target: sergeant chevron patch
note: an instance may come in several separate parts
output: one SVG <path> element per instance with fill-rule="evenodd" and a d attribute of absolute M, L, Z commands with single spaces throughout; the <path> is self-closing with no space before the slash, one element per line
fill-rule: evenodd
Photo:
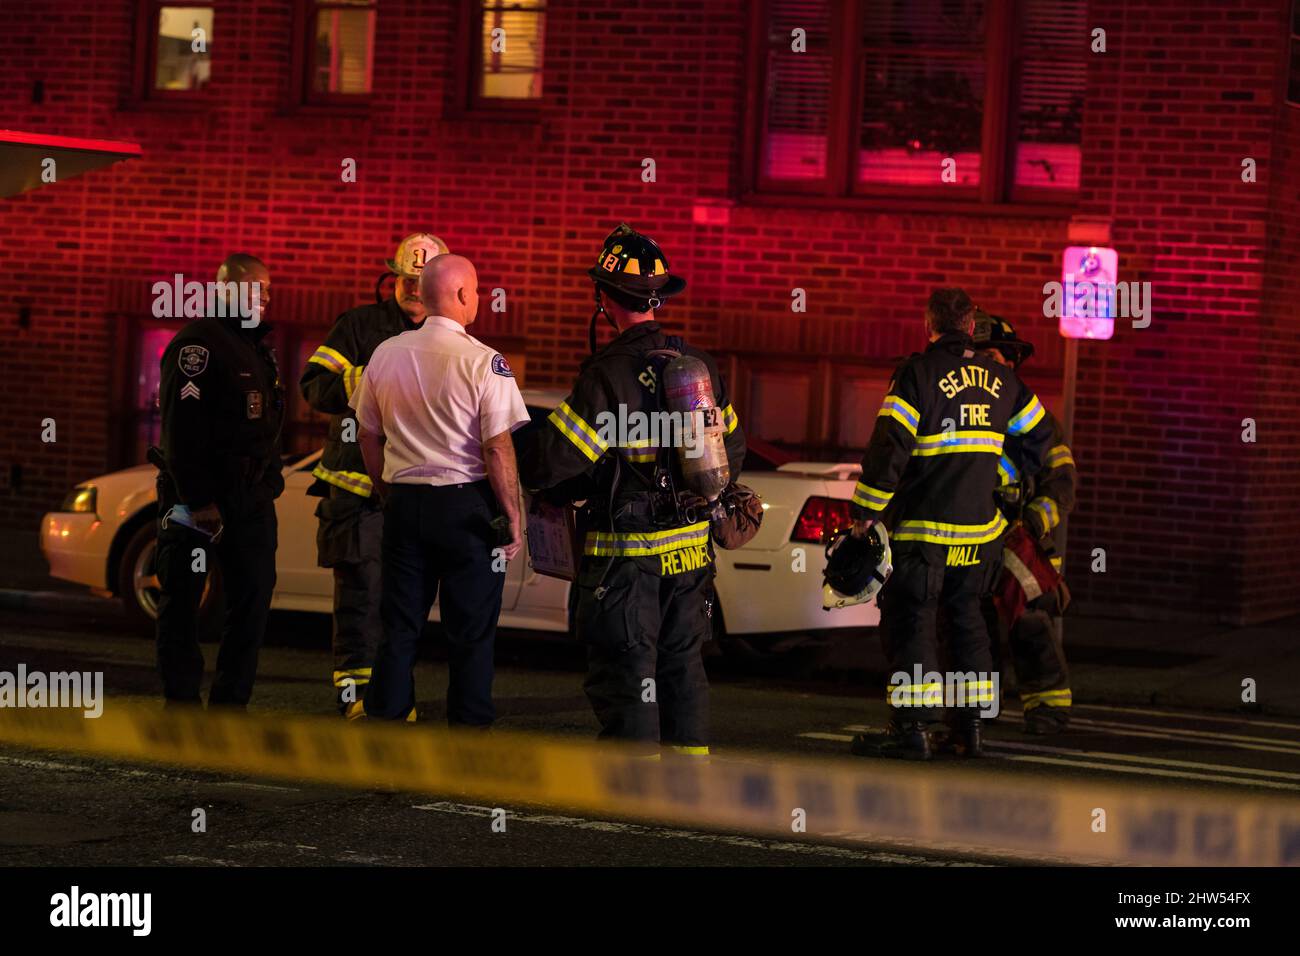
<path fill-rule="evenodd" d="M 193 381 L 187 381 L 181 389 L 180 394 L 182 400 L 189 398 L 200 399 L 200 390 Z"/>

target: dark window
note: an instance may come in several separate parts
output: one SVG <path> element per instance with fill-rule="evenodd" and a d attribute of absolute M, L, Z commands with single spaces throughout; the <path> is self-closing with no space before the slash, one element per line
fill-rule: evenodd
<path fill-rule="evenodd" d="M 757 15 L 758 80 L 763 95 L 751 113 L 752 185 L 758 192 L 830 195 L 958 195 L 987 202 L 1044 197 L 1057 199 L 1078 189 L 1082 104 L 1090 39 L 1083 0 L 767 0 Z"/>
<path fill-rule="evenodd" d="M 1292 12 L 1290 24 L 1289 67 L 1287 100 L 1290 105 L 1300 106 L 1300 0 L 1293 0 Z"/>

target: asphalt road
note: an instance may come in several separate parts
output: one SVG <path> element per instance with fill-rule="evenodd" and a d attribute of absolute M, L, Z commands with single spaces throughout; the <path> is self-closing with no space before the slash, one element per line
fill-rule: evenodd
<path fill-rule="evenodd" d="M 834 846 L 577 817 L 559 813 L 512 809 L 505 834 L 492 832 L 489 808 L 432 797 L 348 790 L 156 767 L 128 766 L 94 758 L 0 748 L 0 864 L 17 865 L 563 865 L 977 865 L 1011 861 L 923 847 Z M 975 763 L 982 768 L 1065 779 L 1156 782 L 1173 786 L 1294 795 L 1300 790 L 1300 721 L 1095 705 L 1079 706 L 1071 733 L 1048 739 L 1023 736 L 1011 702 L 988 732 L 991 759 Z M 710 659 L 715 754 L 758 752 L 842 757 L 855 730 L 883 726 L 886 708 L 875 691 L 884 682 L 868 639 L 859 634 L 835 646 L 770 660 Z M 99 609 L 0 611 L 0 669 L 103 670 L 108 696 L 145 701 L 157 694 L 152 643 L 129 631 L 113 604 Z M 499 639 L 496 693 L 502 728 L 590 737 L 596 728 L 581 689 L 582 650 L 564 639 L 505 631 Z M 254 710 L 332 713 L 327 618 L 277 613 L 261 661 Z M 416 674 L 422 719 L 441 720 L 446 670 L 434 635 Z M 202 806 L 207 814 L 207 832 L 191 832 L 192 811 Z M 1057 862 L 1020 855 L 1018 863 Z"/>

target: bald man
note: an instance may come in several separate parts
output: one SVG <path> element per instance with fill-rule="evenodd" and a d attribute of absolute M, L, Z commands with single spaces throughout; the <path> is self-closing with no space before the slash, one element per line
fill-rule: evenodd
<path fill-rule="evenodd" d="M 263 316 L 269 300 L 270 274 L 258 258 L 244 253 L 229 256 L 217 272 L 218 294 L 210 313 L 178 331 L 162 356 L 159 395 L 162 422 L 161 449 L 150 449 L 150 460 L 159 466 L 156 568 L 160 587 L 157 627 L 158 664 L 167 704 L 199 704 L 204 662 L 198 639 L 198 622 L 208 571 L 218 567 L 225 600 L 225 618 L 208 705 L 245 708 L 251 696 L 274 585 L 277 530 L 274 502 L 284 488 L 280 459 L 284 401 L 275 356 L 264 340 L 270 329 Z"/>
<path fill-rule="evenodd" d="M 530 420 L 507 359 L 466 332 L 478 313 L 478 277 L 470 260 L 448 253 L 430 260 L 421 277 L 420 292 L 429 314 L 421 326 L 384 341 L 376 349 L 350 403 L 358 419 L 361 450 L 373 486 L 384 499 L 381 618 L 384 630 L 363 704 L 366 717 L 414 720 L 415 696 L 413 669 L 421 631 L 441 591 L 441 620 L 451 650 L 446 721 L 453 725 L 488 727 L 496 717 L 491 695 L 494 639 L 508 560 L 515 560 L 522 547 L 518 478 L 511 433 Z"/>

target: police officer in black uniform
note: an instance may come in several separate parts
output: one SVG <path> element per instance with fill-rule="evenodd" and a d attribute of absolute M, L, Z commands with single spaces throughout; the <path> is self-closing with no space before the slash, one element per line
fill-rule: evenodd
<path fill-rule="evenodd" d="M 874 521 L 883 519 L 890 535 L 894 570 L 880 594 L 881 624 L 892 675 L 887 693 L 893 712 L 888 738 L 880 742 L 864 734 L 854 738 L 853 752 L 926 759 L 931 755 L 931 733 L 942 716 L 950 688 L 958 709 L 954 748 L 970 757 L 981 754 L 980 710 L 994 703 L 991 645 L 980 605 L 1000 567 L 1001 540 L 1008 524 L 993 503 L 1004 439 L 1017 438 L 1027 470 L 1038 471 L 1046 460 L 1053 436 L 1044 407 L 1013 371 L 978 353 L 972 340 L 974 305 L 963 290 L 945 287 L 932 292 L 925 315 L 930 347 L 904 361 L 894 374 L 865 453 L 851 508 L 855 534 L 864 535 Z M 952 663 L 962 677 L 939 683 L 925 676 L 938 673 L 937 622 L 941 609 L 947 617 Z"/>
<path fill-rule="evenodd" d="M 159 391 L 162 423 L 161 450 L 151 449 L 151 460 L 158 465 L 159 525 L 156 564 L 160 587 L 157 628 L 158 663 L 167 704 L 199 704 L 204 662 L 197 635 L 197 618 L 208 569 L 218 566 L 227 609 L 208 706 L 245 707 L 250 699 L 276 575 L 277 524 L 274 502 L 283 489 L 280 442 L 284 401 L 274 352 L 264 342 L 270 326 L 261 317 L 269 298 L 269 273 L 264 263 L 249 254 L 235 254 L 224 260 L 217 277 L 219 293 L 229 296 L 209 315 L 181 328 L 163 353 Z"/>
<path fill-rule="evenodd" d="M 394 297 L 379 303 L 362 306 L 341 314 L 321 346 L 311 356 L 300 380 L 300 392 L 313 409 L 331 415 L 323 456 L 313 472 L 316 480 L 306 493 L 323 498 L 315 512 L 318 518 L 317 549 L 319 566 L 332 569 L 334 582 L 333 681 L 341 713 L 359 718 L 382 630 L 380 614 L 383 510 L 373 490 L 357 440 L 357 423 L 349 403 L 377 346 L 390 337 L 417 328 L 428 314 L 420 294 L 420 278 L 426 264 L 449 249 L 439 238 L 424 232 L 405 236 L 387 266 L 397 277 Z"/>
<path fill-rule="evenodd" d="M 712 356 L 662 332 L 654 311 L 685 287 L 685 281 L 669 272 L 667 258 L 654 241 L 623 224 L 607 237 L 590 275 L 595 284 L 596 309 L 589 332 L 593 354 L 583 364 L 571 395 L 539 427 L 523 438 L 520 462 L 522 484 L 552 503 L 586 500 L 579 517 L 582 546 L 575 615 L 577 635 L 587 646 L 588 672 L 584 687 L 602 728 L 599 736 L 636 741 L 655 754 L 661 745 L 687 755 L 708 755 L 708 687 L 700 650 L 711 632 L 714 565 L 709 521 L 683 505 L 685 484 L 674 448 L 631 443 L 619 448 L 598 425 L 605 414 L 653 413 L 662 409 L 660 373 L 675 352 L 694 357 L 706 364 L 725 433 L 725 451 L 732 478 L 739 475 L 745 451 L 744 436 Z M 618 334 L 608 345 L 595 352 L 596 319 L 603 313 Z"/>

